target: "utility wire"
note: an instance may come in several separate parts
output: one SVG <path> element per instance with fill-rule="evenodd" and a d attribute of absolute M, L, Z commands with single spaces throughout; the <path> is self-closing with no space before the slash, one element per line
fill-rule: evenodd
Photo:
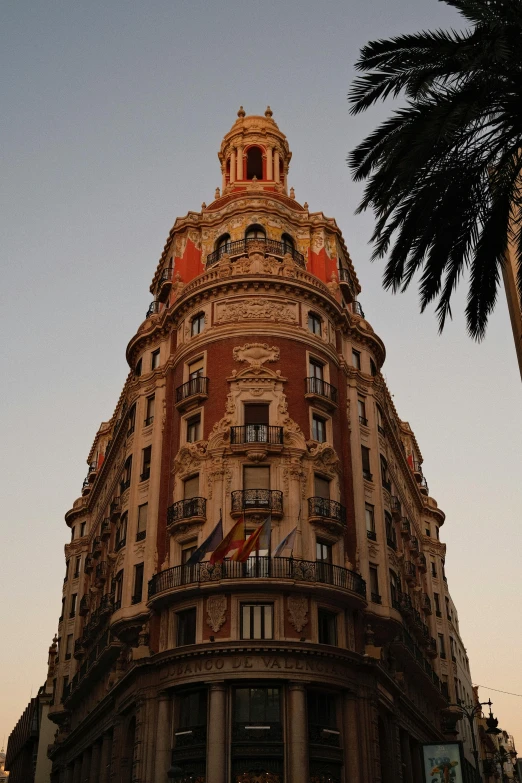
<path fill-rule="evenodd" d="M 518 694 L 501 690 L 493 688 L 489 686 L 481 685 L 476 685 L 473 687 L 479 687 L 487 689 L 493 691 L 522 698 L 522 694 Z"/>

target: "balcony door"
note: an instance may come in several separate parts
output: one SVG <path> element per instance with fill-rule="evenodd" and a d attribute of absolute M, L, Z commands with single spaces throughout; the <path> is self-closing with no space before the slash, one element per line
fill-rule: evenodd
<path fill-rule="evenodd" d="M 250 404 L 245 404 L 244 409 L 245 433 L 245 442 L 260 442 L 264 443 L 268 442 L 269 408 L 269 404 L 261 404 L 254 403 Z"/>

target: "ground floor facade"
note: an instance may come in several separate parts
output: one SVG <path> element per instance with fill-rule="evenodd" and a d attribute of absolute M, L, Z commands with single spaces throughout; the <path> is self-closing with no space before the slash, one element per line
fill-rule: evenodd
<path fill-rule="evenodd" d="M 106 695 L 85 714 L 81 703 L 68 705 L 71 722 L 52 749 L 52 783 L 190 783 L 382 783 L 415 783 L 422 780 L 421 743 L 443 739 L 434 718 L 439 712 L 435 698 L 432 715 L 418 707 L 376 659 L 344 651 L 326 651 L 318 645 L 301 645 L 299 651 L 286 646 L 248 647 L 205 645 L 205 649 L 179 650 L 136 661 Z"/>

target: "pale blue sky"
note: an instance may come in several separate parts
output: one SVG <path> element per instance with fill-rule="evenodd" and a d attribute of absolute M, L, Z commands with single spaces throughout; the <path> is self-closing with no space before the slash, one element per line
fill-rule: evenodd
<path fill-rule="evenodd" d="M 64 568 L 63 546 L 69 535 L 62 516 L 79 494 L 86 471 L 85 460 L 100 420 L 110 418 L 126 375 L 125 346 L 143 318 L 150 300 L 148 287 L 174 218 L 211 201 L 221 177 L 216 152 L 241 103 L 248 113 L 262 113 L 269 103 L 294 152 L 289 179 L 298 199 L 338 220 L 364 289 L 361 298 L 367 317 L 388 346 L 385 372 L 400 415 L 411 422 L 421 446 L 431 492 L 448 515 L 441 535 L 448 544 L 447 572 L 475 682 L 522 694 L 522 671 L 518 661 L 522 637 L 518 615 L 521 483 L 519 474 L 522 425 L 520 382 L 505 301 L 500 301 L 483 345 L 468 340 L 460 314 L 439 338 L 433 314 L 418 315 L 416 291 L 396 298 L 380 290 L 381 266 L 368 263 L 372 215 L 353 216 L 362 186 L 352 184 L 345 159 L 349 150 L 383 113 L 382 109 L 351 119 L 346 98 L 358 50 L 368 39 L 431 27 L 461 25 L 453 11 L 435 0 L 282 1 L 229 0 L 220 3 L 180 0 L 124 1 L 5 0 L 0 6 L 0 127 L 2 166 L 0 193 L 2 369 L 1 554 L 0 740 L 7 735 L 46 674 L 46 651 L 56 630 Z M 491 696 L 502 727 L 522 738 L 521 700 L 482 689 L 483 697 Z"/>

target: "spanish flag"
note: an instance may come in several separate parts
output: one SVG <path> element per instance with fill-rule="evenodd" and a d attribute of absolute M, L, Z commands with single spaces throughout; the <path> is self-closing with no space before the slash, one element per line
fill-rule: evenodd
<path fill-rule="evenodd" d="M 227 554 L 231 551 L 241 549 L 245 542 L 245 526 L 243 517 L 241 517 L 217 547 L 212 554 L 209 561 L 212 564 L 221 563 Z"/>
<path fill-rule="evenodd" d="M 241 562 L 246 562 L 253 551 L 259 552 L 260 549 L 265 550 L 270 550 L 271 524 L 271 516 L 269 515 L 266 519 L 248 538 L 240 549 L 236 551 L 232 558 L 233 560 Z"/>

